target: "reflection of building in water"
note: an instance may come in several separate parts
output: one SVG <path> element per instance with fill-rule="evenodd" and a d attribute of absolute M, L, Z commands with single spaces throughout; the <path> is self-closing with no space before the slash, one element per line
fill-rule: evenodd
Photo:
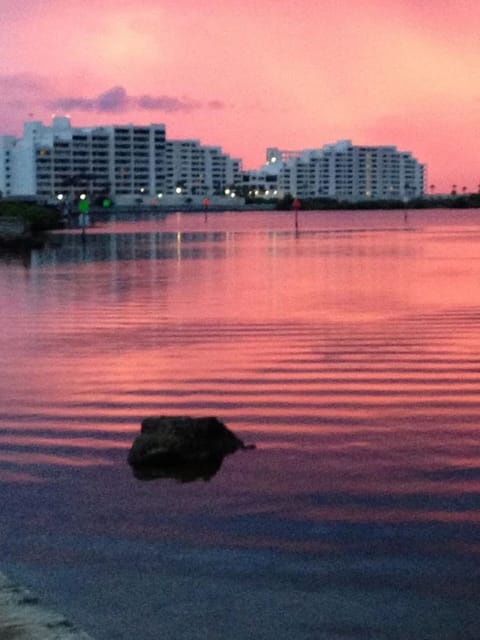
<path fill-rule="evenodd" d="M 225 242 L 228 234 L 224 232 L 197 233 L 191 232 L 166 232 L 162 233 L 147 233 L 89 234 L 85 241 L 79 234 L 68 234 L 55 236 L 55 240 L 42 249 L 32 251 L 31 268 L 57 264 L 64 264 L 82 262 L 110 262 L 143 260 L 192 259 L 199 259 L 224 257 L 225 251 Z"/>
<path fill-rule="evenodd" d="M 408 199 L 423 195 L 425 166 L 419 163 L 410 152 L 399 151 L 393 146 L 355 146 L 349 141 L 342 141 L 317 149 L 298 151 L 285 151 L 275 148 L 267 148 L 267 162 L 261 169 L 242 173 L 243 190 L 251 195 L 266 197 L 282 197 L 288 193 L 300 198 L 324 197 L 350 201 L 392 199 Z"/>
<path fill-rule="evenodd" d="M 194 196 L 210 196 L 224 191 L 225 187 L 234 183 L 240 170 L 240 161 L 231 158 L 218 147 L 203 146 L 197 141 L 167 141 L 164 124 L 114 126 L 73 128 L 68 117 L 54 117 L 51 126 L 45 126 L 39 121 L 25 122 L 23 138 L 17 140 L 11 136 L 0 136 L 0 190 L 8 195 L 38 196 L 49 201 L 73 201 L 84 191 L 94 197 L 110 196 L 119 204 L 147 204 L 158 203 L 164 198 L 184 198 Z"/>

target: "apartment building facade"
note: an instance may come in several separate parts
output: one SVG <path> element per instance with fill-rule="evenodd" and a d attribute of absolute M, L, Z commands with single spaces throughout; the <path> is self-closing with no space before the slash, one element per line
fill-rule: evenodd
<path fill-rule="evenodd" d="M 33 121 L 25 123 L 23 137 L 18 140 L 10 136 L 0 137 L 0 190 L 4 195 L 33 196 L 52 202 L 59 198 L 75 200 L 83 191 L 93 199 L 108 196 L 119 204 L 152 204 L 162 199 L 201 196 L 205 197 L 222 192 L 226 185 L 234 182 L 241 169 L 240 160 L 231 158 L 218 147 L 202 146 L 199 141 L 167 141 L 164 124 L 111 126 L 82 128 L 74 128 L 67 117 L 54 117 L 51 126 L 44 126 L 41 122 Z"/>
<path fill-rule="evenodd" d="M 355 146 L 349 141 L 340 141 L 317 149 L 293 152 L 272 148 L 267 149 L 266 156 L 267 163 L 259 170 L 245 173 L 242 178 L 243 185 L 248 187 L 249 195 L 261 195 L 267 197 L 282 197 L 288 193 L 299 198 L 332 198 L 345 201 L 380 200 L 386 199 L 407 200 L 424 195 L 425 166 L 419 162 L 407 151 L 400 151 L 394 146 Z"/>
<path fill-rule="evenodd" d="M 15 143 L 15 138 L 12 136 L 0 136 L 0 196 L 10 196 L 12 193 L 13 165 L 13 158 L 12 153 Z"/>
<path fill-rule="evenodd" d="M 54 117 L 50 127 L 36 121 L 25 122 L 23 138 L 0 136 L 0 193 L 5 196 L 31 196 L 52 202 L 60 197 L 73 201 L 84 191 L 93 199 L 109 196 L 118 204 L 151 204 L 186 199 L 193 201 L 229 194 L 281 198 L 287 194 L 302 198 L 332 198 L 345 201 L 380 200 L 386 199 L 407 200 L 424 195 L 425 167 L 407 151 L 400 151 L 394 146 L 355 146 L 349 140 L 326 145 L 321 148 L 287 152 L 274 147 L 266 149 L 266 164 L 257 170 L 242 172 L 241 161 L 224 153 L 220 147 L 203 145 L 197 140 L 167 140 L 164 124 L 134 125 L 74 128 L 67 117 Z"/>
<path fill-rule="evenodd" d="M 165 193 L 168 195 L 175 194 L 193 197 L 198 196 L 206 197 L 215 196 L 223 196 L 226 188 L 235 183 L 241 172 L 241 160 L 232 158 L 223 153 L 220 147 L 201 145 L 198 140 L 174 140 L 166 142 L 165 164 L 166 168 Z"/>

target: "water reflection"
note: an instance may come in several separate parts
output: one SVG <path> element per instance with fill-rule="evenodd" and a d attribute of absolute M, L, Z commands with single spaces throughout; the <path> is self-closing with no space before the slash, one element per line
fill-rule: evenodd
<path fill-rule="evenodd" d="M 251 216 L 247 230 L 236 219 L 207 218 L 171 218 L 149 231 L 140 226 L 103 229 L 87 234 L 84 256 L 80 239 L 71 233 L 32 257 L 30 270 L 14 262 L 0 264 L 0 348 L 2 356 L 0 432 L 0 496 L 3 502 L 1 543 L 15 558 L 47 559 L 54 565 L 61 549 L 77 569 L 84 565 L 97 576 L 106 562 L 109 576 L 98 577 L 102 593 L 110 593 L 111 575 L 117 576 L 117 588 L 141 579 L 140 565 L 162 576 L 164 543 L 184 545 L 175 557 L 184 558 L 188 548 L 206 553 L 184 565 L 187 578 L 195 565 L 209 580 L 187 602 L 199 602 L 218 585 L 257 609 L 258 637 L 272 638 L 271 625 L 254 602 L 262 602 L 275 619 L 288 609 L 288 634 L 279 627 L 277 638 L 319 638 L 326 629 L 349 638 L 476 639 L 478 635 L 480 500 L 480 288 L 479 231 L 474 220 L 411 213 L 406 230 L 401 214 L 325 217 L 313 221 L 301 214 L 297 238 L 288 217 Z M 168 413 L 217 415 L 244 438 L 258 443 L 257 455 L 226 459 L 219 474 L 201 470 L 210 482 L 192 482 L 175 469 L 173 476 L 181 482 L 135 482 L 125 462 L 126 452 L 142 416 Z M 127 596 L 117 625 L 126 625 L 135 608 Z M 102 616 L 94 597 L 88 606 Z"/>
<path fill-rule="evenodd" d="M 85 262 L 97 262 L 151 260 L 187 259 L 204 258 L 222 258 L 224 254 L 224 245 L 226 233 L 217 232 L 211 233 L 189 233 L 185 232 L 167 233 L 114 233 L 110 234 L 102 233 L 98 234 L 91 232 L 84 236 L 77 234 L 58 234 L 54 236 L 43 250 L 33 250 L 31 257 L 31 267 L 35 268 L 57 264 Z"/>
<path fill-rule="evenodd" d="M 132 467 L 132 473 L 136 479 L 145 481 L 163 479 L 172 479 L 182 483 L 187 483 L 199 480 L 209 481 L 217 474 L 221 467 L 225 456 L 220 457 L 213 457 L 197 461 L 192 461 L 153 465 L 153 464 Z"/>

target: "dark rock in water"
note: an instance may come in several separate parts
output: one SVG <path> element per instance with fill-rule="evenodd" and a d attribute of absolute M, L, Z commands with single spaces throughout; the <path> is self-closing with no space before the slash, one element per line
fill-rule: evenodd
<path fill-rule="evenodd" d="M 247 446 L 217 418 L 213 417 L 194 418 L 186 416 L 162 416 L 145 418 L 142 422 L 141 433 L 135 440 L 128 455 L 128 462 L 132 466 L 135 477 L 143 480 L 170 477 L 185 482 L 201 478 L 208 481 L 220 468 L 224 457 L 240 449 L 254 448 L 251 445 Z"/>

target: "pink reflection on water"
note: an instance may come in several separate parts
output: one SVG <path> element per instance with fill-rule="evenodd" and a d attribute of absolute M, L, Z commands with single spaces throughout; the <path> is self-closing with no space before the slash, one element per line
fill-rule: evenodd
<path fill-rule="evenodd" d="M 121 452 L 145 415 L 170 414 L 216 415 L 259 446 L 252 458 L 234 457 L 208 487 L 221 485 L 228 496 L 238 486 L 255 502 L 276 498 L 272 510 L 291 518 L 289 499 L 306 520 L 388 522 L 476 522 L 474 514 L 426 505 L 423 510 L 358 505 L 310 507 L 299 499 L 309 493 L 400 496 L 417 491 L 430 498 L 439 494 L 453 496 L 478 491 L 480 399 L 480 263 L 477 259 L 479 235 L 471 220 L 456 227 L 453 221 L 432 224 L 427 214 L 412 214 L 406 227 L 400 213 L 373 214 L 301 214 L 299 236 L 291 235 L 291 213 L 209 216 L 208 226 L 200 216 L 172 215 L 163 220 L 103 225 L 90 231 L 89 244 L 105 250 L 104 242 L 118 242 L 107 234 L 127 234 L 126 251 L 119 260 L 67 260 L 43 264 L 22 278 L 0 280 L 4 296 L 16 282 L 12 304 L 0 310 L 2 354 L 10 376 L 1 382 L 6 416 L 1 423 L 16 435 L 3 435 L 0 441 L 11 446 L 86 448 L 85 456 L 21 451 L 0 453 L 2 462 L 87 467 L 94 464 L 112 464 L 107 449 Z M 233 514 L 240 510 L 235 494 L 227 506 Z M 167 237 L 135 238 L 135 234 L 167 233 Z M 148 255 L 132 260 L 138 246 Z M 193 508 L 185 498 L 179 511 Z M 22 433 L 23 429 L 39 432 L 39 437 Z"/>
<path fill-rule="evenodd" d="M 108 466 L 113 463 L 107 459 L 103 459 L 93 455 L 82 457 L 78 456 L 51 454 L 34 452 L 0 451 L 0 462 L 5 462 L 14 463 L 18 465 L 33 465 L 56 466 L 73 467 Z"/>
<path fill-rule="evenodd" d="M 47 437 L 33 434 L 28 436 L 24 435 L 0 435 L 0 445 L 5 444 L 18 445 L 30 447 L 66 447 L 101 450 L 104 449 L 116 449 L 114 448 L 124 449 L 129 445 L 128 441 L 121 442 L 97 438 L 75 437 Z"/>
<path fill-rule="evenodd" d="M 27 484 L 36 484 L 46 482 L 46 480 L 32 473 L 29 473 L 17 471 L 11 471 L 4 469 L 0 471 L 0 483 Z"/>

